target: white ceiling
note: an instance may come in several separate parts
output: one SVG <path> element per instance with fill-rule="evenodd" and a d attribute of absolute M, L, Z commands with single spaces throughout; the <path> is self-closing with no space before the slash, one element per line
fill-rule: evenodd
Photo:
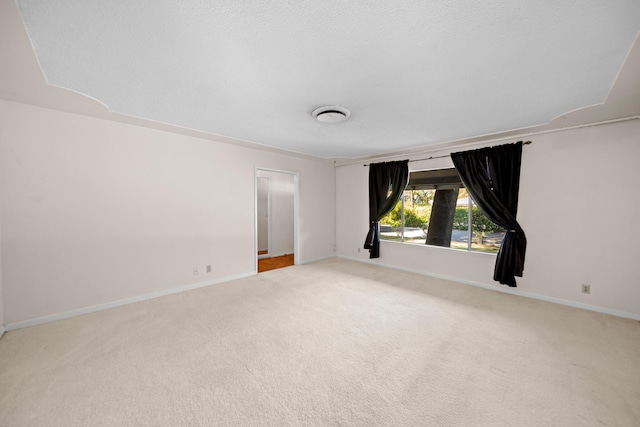
<path fill-rule="evenodd" d="M 452 1 L 448 0 L 286 2 L 115 0 L 17 0 L 18 9 L 47 83 L 99 100 L 112 112 L 325 158 L 360 158 L 541 125 L 571 111 L 598 104 L 605 101 L 640 31 L 640 0 L 567 0 L 556 2 L 521 0 Z M 352 111 L 348 121 L 335 124 L 319 123 L 310 113 L 321 105 L 341 105 Z"/>

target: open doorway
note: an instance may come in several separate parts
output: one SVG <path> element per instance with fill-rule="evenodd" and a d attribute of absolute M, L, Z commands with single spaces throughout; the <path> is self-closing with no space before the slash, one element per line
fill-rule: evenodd
<path fill-rule="evenodd" d="M 298 173 L 257 167 L 255 171 L 255 242 L 256 272 L 261 272 L 297 264 L 298 248 L 298 198 L 299 194 L 298 179 Z"/>
<path fill-rule="evenodd" d="M 271 207 L 271 185 L 269 176 L 256 176 L 257 206 L 257 237 L 258 259 L 270 257 L 270 229 Z"/>

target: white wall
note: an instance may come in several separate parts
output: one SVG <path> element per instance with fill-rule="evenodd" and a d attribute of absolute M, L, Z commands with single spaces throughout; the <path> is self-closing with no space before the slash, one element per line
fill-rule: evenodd
<path fill-rule="evenodd" d="M 2 221 L 1 217 L 2 207 L 1 193 L 0 196 L 0 338 L 4 332 L 4 310 L 3 287 L 3 281 L 2 276 L 3 278 L 2 265 Z"/>
<path fill-rule="evenodd" d="M 257 231 L 258 253 L 264 252 L 268 253 L 269 245 L 269 232 L 270 212 L 269 214 L 270 185 L 268 177 L 259 177 L 258 175 L 256 187 L 257 195 Z"/>
<path fill-rule="evenodd" d="M 495 256 L 427 246 L 417 246 L 382 241 L 381 257 L 374 262 L 485 285 L 511 292 L 528 294 L 552 300 L 556 299 L 575 304 L 594 307 L 603 311 L 640 318 L 640 290 L 637 267 L 640 256 L 640 228 L 636 219 L 640 206 L 637 190 L 640 179 L 640 119 L 625 122 L 543 134 L 532 137 L 533 144 L 524 147 L 523 152 L 518 219 L 527 234 L 528 244 L 523 278 L 517 278 L 518 289 L 509 289 L 492 281 Z M 336 168 L 337 252 L 339 256 L 368 260 L 368 251 L 361 249 L 367 232 L 368 212 L 368 170 L 360 163 Z M 452 167 L 450 159 L 409 163 L 412 170 Z M 581 294 L 581 283 L 591 283 L 591 295 Z"/>
<path fill-rule="evenodd" d="M 256 166 L 300 172 L 300 263 L 333 256 L 335 223 L 334 168 L 331 163 L 248 148 L 20 104 L 0 101 L 0 197 L 1 201 L 4 319 L 7 324 L 202 282 L 255 273 L 254 178 Z M 207 264 L 213 265 L 212 274 L 204 272 Z M 193 276 L 193 267 L 198 267 L 199 275 Z"/>
<path fill-rule="evenodd" d="M 278 256 L 294 253 L 294 178 L 293 174 L 275 172 L 271 171 L 258 170 L 256 175 L 269 178 L 269 184 L 271 199 L 271 207 L 270 230 L 271 246 L 269 256 Z"/>

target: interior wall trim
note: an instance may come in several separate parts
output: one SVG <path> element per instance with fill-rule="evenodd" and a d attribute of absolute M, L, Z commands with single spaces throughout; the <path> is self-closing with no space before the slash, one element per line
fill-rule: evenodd
<path fill-rule="evenodd" d="M 337 255 L 338 258 L 346 259 L 380 266 L 436 278 L 478 287 L 509 294 L 558 304 L 587 310 L 616 316 L 640 321 L 640 313 L 634 313 L 581 303 L 576 301 L 569 300 L 521 291 L 516 288 L 511 288 L 500 285 L 494 285 L 447 276 L 388 264 L 341 255 Z"/>
<path fill-rule="evenodd" d="M 59 313 L 21 321 L 6 324 L 4 327 L 7 331 L 11 331 L 19 329 L 65 319 L 108 309 L 165 296 L 219 284 L 256 275 L 258 273 L 252 272 L 205 281 L 147 294 L 118 300 L 101 304 L 90 306 Z"/>
<path fill-rule="evenodd" d="M 293 220 L 294 248 L 293 252 L 294 258 L 294 265 L 301 264 L 300 253 L 300 200 L 301 196 L 300 189 L 300 173 L 295 171 L 291 171 L 271 168 L 258 166 L 254 166 L 254 252 L 255 256 L 254 261 L 254 265 L 255 273 L 258 274 L 258 211 L 257 207 L 258 191 L 257 192 L 258 185 L 257 183 L 259 171 L 274 172 L 293 176 L 294 191 L 293 198 L 294 207 Z M 269 251 L 271 251 L 271 243 L 269 243 Z"/>
<path fill-rule="evenodd" d="M 590 127 L 612 124 L 640 119 L 640 115 L 636 115 L 626 117 L 576 125 L 559 128 L 549 129 L 526 133 L 516 134 L 503 137 L 492 138 L 488 134 L 484 140 L 471 142 L 465 144 L 463 140 L 455 141 L 449 141 L 416 151 L 401 153 L 389 153 L 384 155 L 369 157 L 364 157 L 357 160 L 351 160 L 344 162 L 339 162 L 334 160 L 334 168 L 367 162 L 368 163 L 384 161 L 390 161 L 395 158 L 400 157 L 409 159 L 411 161 L 418 161 L 411 158 L 413 156 L 421 156 L 433 153 L 446 152 L 462 151 L 474 146 L 492 145 L 498 142 L 509 141 L 514 142 L 522 139 L 526 139 L 540 135 Z M 486 136 L 478 136 L 473 138 L 482 138 Z M 456 142 L 460 145 L 449 145 Z"/>

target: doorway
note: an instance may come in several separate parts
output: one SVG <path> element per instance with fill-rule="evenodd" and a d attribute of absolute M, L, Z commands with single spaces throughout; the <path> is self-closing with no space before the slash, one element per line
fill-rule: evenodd
<path fill-rule="evenodd" d="M 287 171 L 256 167 L 255 174 L 255 268 L 258 273 L 297 264 L 298 260 L 298 214 L 299 198 L 298 173 Z"/>
<path fill-rule="evenodd" d="M 269 257 L 270 251 L 270 238 L 271 198 L 270 190 L 271 186 L 270 182 L 271 178 L 268 176 L 256 176 L 257 200 L 257 231 L 258 259 Z"/>

